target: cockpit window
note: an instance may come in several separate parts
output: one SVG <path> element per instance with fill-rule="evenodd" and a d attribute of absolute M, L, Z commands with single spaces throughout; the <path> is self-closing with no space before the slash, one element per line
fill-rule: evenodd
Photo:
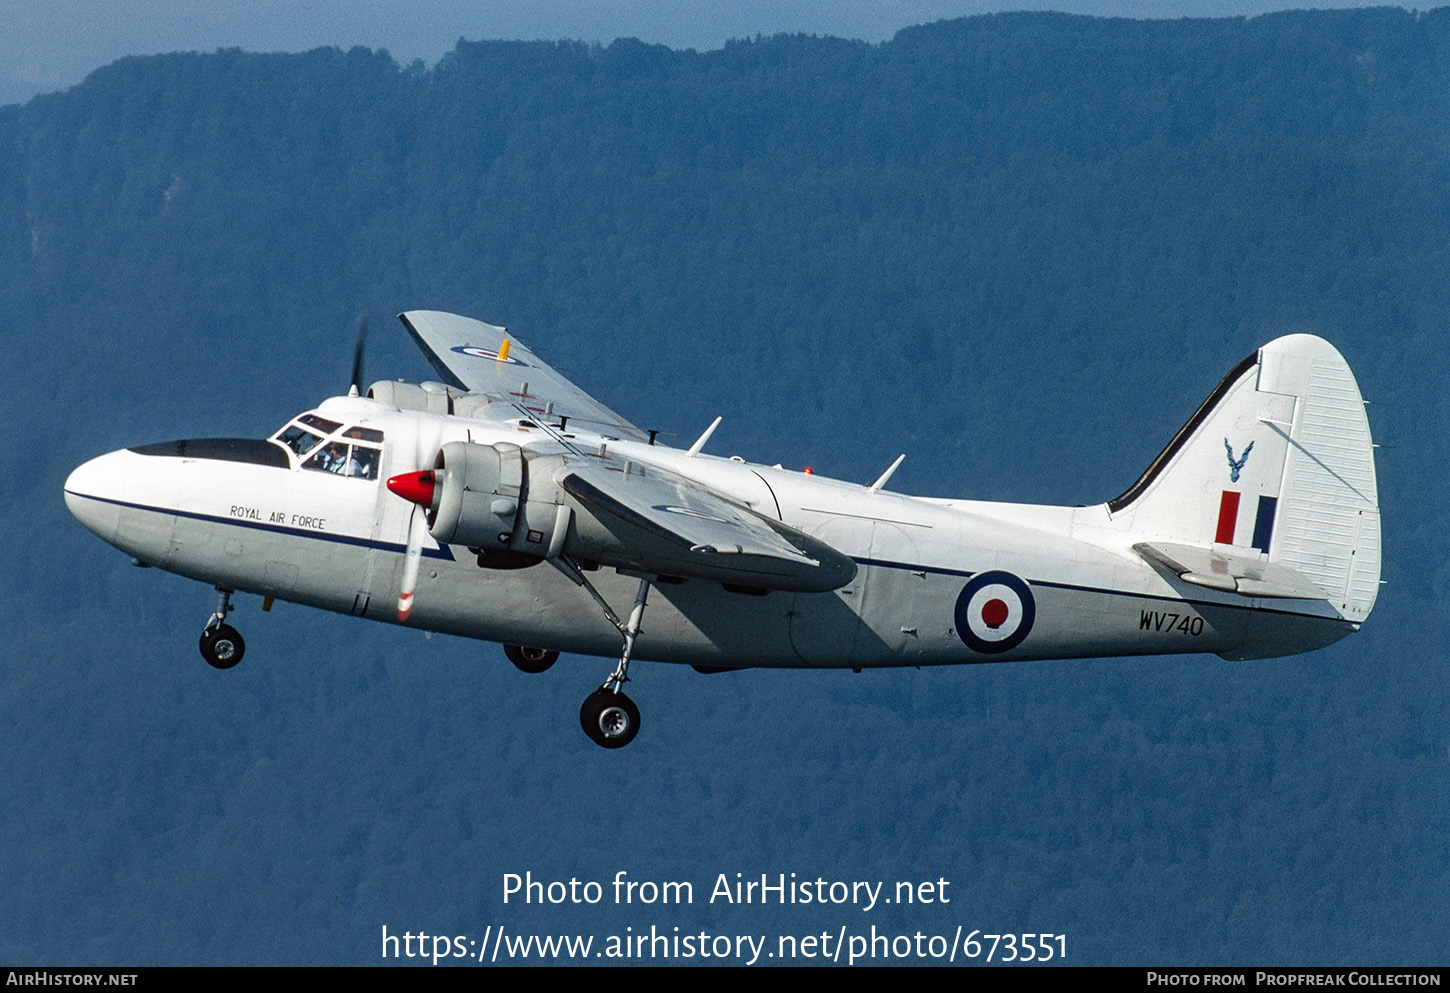
<path fill-rule="evenodd" d="M 302 467 L 309 469 L 329 472 L 350 478 L 377 479 L 380 457 L 380 450 L 360 445 L 350 445 L 341 441 L 335 441 L 321 447 Z"/>
<path fill-rule="evenodd" d="M 323 446 L 303 464 L 305 468 L 332 472 L 340 474 L 348 455 L 348 444 L 339 442 L 333 442 Z"/>
<path fill-rule="evenodd" d="M 343 477 L 373 480 L 379 476 L 384 433 L 379 430 L 358 426 L 349 426 L 312 414 L 304 414 L 295 419 L 271 440 L 290 450 L 304 469 L 329 472 Z"/>
<path fill-rule="evenodd" d="M 341 426 L 339 423 L 325 419 L 313 414 L 306 414 L 296 419 L 301 423 L 317 429 L 322 434 L 330 434 L 338 430 Z"/>
<path fill-rule="evenodd" d="M 380 451 L 376 449 L 353 445 L 349 465 L 349 475 L 371 480 L 377 478 L 378 474 L 380 458 Z"/>
<path fill-rule="evenodd" d="M 288 426 L 276 439 L 289 448 L 300 457 L 305 456 L 323 439 L 295 424 Z"/>

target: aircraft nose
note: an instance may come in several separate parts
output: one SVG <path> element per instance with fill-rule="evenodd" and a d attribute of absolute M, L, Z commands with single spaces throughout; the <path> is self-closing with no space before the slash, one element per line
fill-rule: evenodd
<path fill-rule="evenodd" d="M 121 503 L 124 498 L 131 461 L 129 452 L 122 450 L 109 453 L 84 463 L 73 471 L 64 483 L 64 496 L 68 509 L 84 526 L 108 542 L 114 544 L 118 527 Z"/>

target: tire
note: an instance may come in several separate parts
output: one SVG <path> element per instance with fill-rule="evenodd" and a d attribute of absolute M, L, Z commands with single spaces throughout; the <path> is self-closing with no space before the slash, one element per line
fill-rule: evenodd
<path fill-rule="evenodd" d="M 526 673 L 535 674 L 542 673 L 551 667 L 559 657 L 559 652 L 550 650 L 524 646 L 504 645 L 505 656 L 520 670 Z"/>
<path fill-rule="evenodd" d="M 601 747 L 613 749 L 622 747 L 630 743 L 638 733 L 640 718 L 638 708 L 626 694 L 610 692 L 600 689 L 586 698 L 580 712 L 581 724 L 587 736 Z"/>
<path fill-rule="evenodd" d="M 245 651 L 245 643 L 238 631 L 230 626 L 223 624 L 218 626 L 207 628 L 201 636 L 199 644 L 201 653 L 208 664 L 218 669 L 230 669 L 241 661 Z"/>

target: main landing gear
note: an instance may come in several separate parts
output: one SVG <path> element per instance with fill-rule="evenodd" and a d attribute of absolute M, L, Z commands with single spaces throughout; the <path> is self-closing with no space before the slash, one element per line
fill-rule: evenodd
<path fill-rule="evenodd" d="M 217 587 L 218 601 L 217 610 L 211 616 L 201 635 L 199 645 L 202 656 L 212 666 L 218 669 L 229 669 L 240 662 L 245 652 L 245 643 L 238 631 L 224 622 L 227 614 L 235 608 L 230 604 L 231 590 Z"/>
<path fill-rule="evenodd" d="M 585 699 L 580 712 L 581 725 L 586 735 L 601 747 L 613 749 L 628 745 L 638 733 L 640 722 L 639 708 L 621 689 L 628 680 L 627 672 L 651 585 L 651 578 L 642 577 L 629 619 L 623 623 L 584 576 L 578 565 L 562 558 L 549 560 L 567 576 L 588 591 L 624 638 L 620 660 L 615 669 L 599 688 Z"/>

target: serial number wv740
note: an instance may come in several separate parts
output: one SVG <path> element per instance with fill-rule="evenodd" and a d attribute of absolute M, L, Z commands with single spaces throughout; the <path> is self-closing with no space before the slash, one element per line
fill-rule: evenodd
<path fill-rule="evenodd" d="M 1196 637 L 1202 633 L 1204 626 L 1203 618 L 1197 615 L 1145 610 L 1141 612 L 1140 623 L 1140 630 L 1169 633 L 1177 633 Z"/>

